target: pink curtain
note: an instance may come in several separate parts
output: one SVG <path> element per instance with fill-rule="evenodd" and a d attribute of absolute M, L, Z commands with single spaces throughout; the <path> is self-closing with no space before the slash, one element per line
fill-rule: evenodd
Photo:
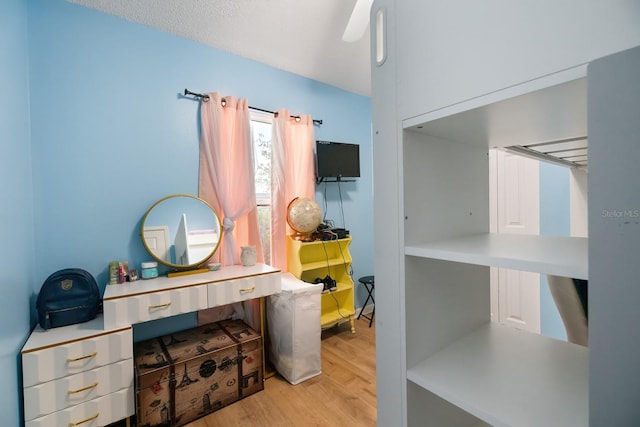
<path fill-rule="evenodd" d="M 222 265 L 231 265 L 240 264 L 240 245 L 255 245 L 258 252 L 258 262 L 263 261 L 257 217 L 257 210 L 255 192 L 254 166 L 250 133 L 250 119 L 247 100 L 228 97 L 222 98 L 218 92 L 208 94 L 210 100 L 201 102 L 201 131 L 199 181 L 199 196 L 212 205 L 221 217 L 223 228 L 223 237 L 216 255 Z"/>
<path fill-rule="evenodd" d="M 271 264 L 283 271 L 287 271 L 286 246 L 286 236 L 292 232 L 286 221 L 287 207 L 291 200 L 297 197 L 315 198 L 314 133 L 313 122 L 311 116 L 305 115 L 299 116 L 299 121 L 291 117 L 287 110 L 281 109 L 277 111 L 274 123 L 272 145 L 272 201 L 271 217 L 272 245 Z"/>

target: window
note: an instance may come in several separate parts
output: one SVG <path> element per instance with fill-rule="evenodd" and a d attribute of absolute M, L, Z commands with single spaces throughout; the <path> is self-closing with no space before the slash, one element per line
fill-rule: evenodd
<path fill-rule="evenodd" d="M 258 220 L 264 258 L 265 264 L 270 264 L 271 246 L 271 156 L 273 116 L 269 114 L 251 111 L 250 115 L 251 119 L 251 136 L 253 144 L 254 158 L 255 178 L 256 198 L 258 209 Z"/>

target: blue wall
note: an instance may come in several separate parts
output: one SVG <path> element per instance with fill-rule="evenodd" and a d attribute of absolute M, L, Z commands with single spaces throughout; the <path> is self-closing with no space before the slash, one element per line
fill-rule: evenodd
<path fill-rule="evenodd" d="M 108 279 L 107 266 L 110 260 L 128 260 L 132 267 L 149 258 L 139 238 L 140 221 L 147 209 L 157 200 L 172 193 L 197 194 L 199 103 L 179 95 L 185 87 L 197 92 L 215 91 L 248 99 L 250 105 L 271 110 L 282 108 L 324 120 L 324 124 L 315 128 L 317 139 L 351 142 L 361 145 L 361 179 L 341 186 L 343 205 L 340 210 L 337 185 L 327 190 L 327 214 L 339 223 L 342 210 L 353 236 L 354 278 L 373 272 L 371 148 L 371 106 L 370 99 L 199 44 L 61 0 L 11 0 L 0 3 L 0 86 L 2 90 L 0 139 L 3 151 L 0 162 L 4 275 L 0 284 L 0 339 L 3 343 L 0 364 L 12 379 L 3 382 L 1 410 L 4 425 L 18 425 L 20 377 L 18 353 L 34 322 L 33 297 L 48 274 L 65 267 L 81 267 L 91 272 L 103 288 Z M 170 323 L 150 322 L 140 328 L 148 334 L 194 321 L 188 316 Z M 324 192 L 319 188 L 318 200 L 324 207 Z"/>
<path fill-rule="evenodd" d="M 372 205 L 370 155 L 370 99 L 341 90 L 108 15 L 61 1 L 33 0 L 30 4 L 32 123 L 36 235 L 36 247 L 38 259 L 37 279 L 58 268 L 72 264 L 85 268 L 97 275 L 100 283 L 106 283 L 106 264 L 110 259 L 127 259 L 134 265 L 147 258 L 138 236 L 139 222 L 147 208 L 160 197 L 175 193 L 197 194 L 198 144 L 198 102 L 182 98 L 179 94 L 185 87 L 198 92 L 213 91 L 248 98 L 251 105 L 273 110 L 284 107 L 295 113 L 307 113 L 324 120 L 324 124 L 316 128 L 317 138 L 353 141 L 363 145 L 363 177 L 352 187 L 345 208 L 360 216 L 371 216 L 368 207 Z M 354 252 L 364 252 L 355 264 L 368 271 L 372 251 L 366 241 L 372 232 L 365 226 L 354 232 Z M 51 251 L 52 241 L 58 248 Z"/>
<path fill-rule="evenodd" d="M 2 425 L 19 426 L 21 407 L 21 391 L 20 350 L 31 330 L 30 302 L 36 289 L 34 277 L 35 262 L 34 248 L 32 180 L 29 108 L 27 6 L 23 0 L 0 1 L 0 200 L 0 267 L 0 369 L 5 379 L 0 382 L 0 409 Z"/>
<path fill-rule="evenodd" d="M 570 236 L 570 173 L 569 168 L 543 162 L 540 162 L 540 235 Z M 551 295 L 545 275 L 540 274 L 540 306 L 541 334 L 547 336 L 563 340 L 567 339 L 564 325 Z"/>

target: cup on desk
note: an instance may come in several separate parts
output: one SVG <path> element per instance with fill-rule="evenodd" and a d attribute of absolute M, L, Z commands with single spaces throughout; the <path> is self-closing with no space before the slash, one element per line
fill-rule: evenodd
<path fill-rule="evenodd" d="M 257 255 L 256 246 L 251 245 L 249 246 L 241 246 L 241 262 L 243 266 L 252 266 L 256 264 L 257 259 Z"/>

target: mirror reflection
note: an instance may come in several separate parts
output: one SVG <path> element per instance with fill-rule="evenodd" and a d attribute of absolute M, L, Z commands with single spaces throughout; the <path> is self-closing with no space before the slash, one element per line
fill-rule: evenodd
<path fill-rule="evenodd" d="M 214 254 L 219 244 L 221 227 L 220 220 L 213 208 L 205 201 L 195 196 L 187 195 L 172 195 L 158 201 L 146 213 L 142 223 L 142 240 L 145 247 L 152 257 L 163 264 L 180 268 L 193 267 L 203 263 Z"/>

